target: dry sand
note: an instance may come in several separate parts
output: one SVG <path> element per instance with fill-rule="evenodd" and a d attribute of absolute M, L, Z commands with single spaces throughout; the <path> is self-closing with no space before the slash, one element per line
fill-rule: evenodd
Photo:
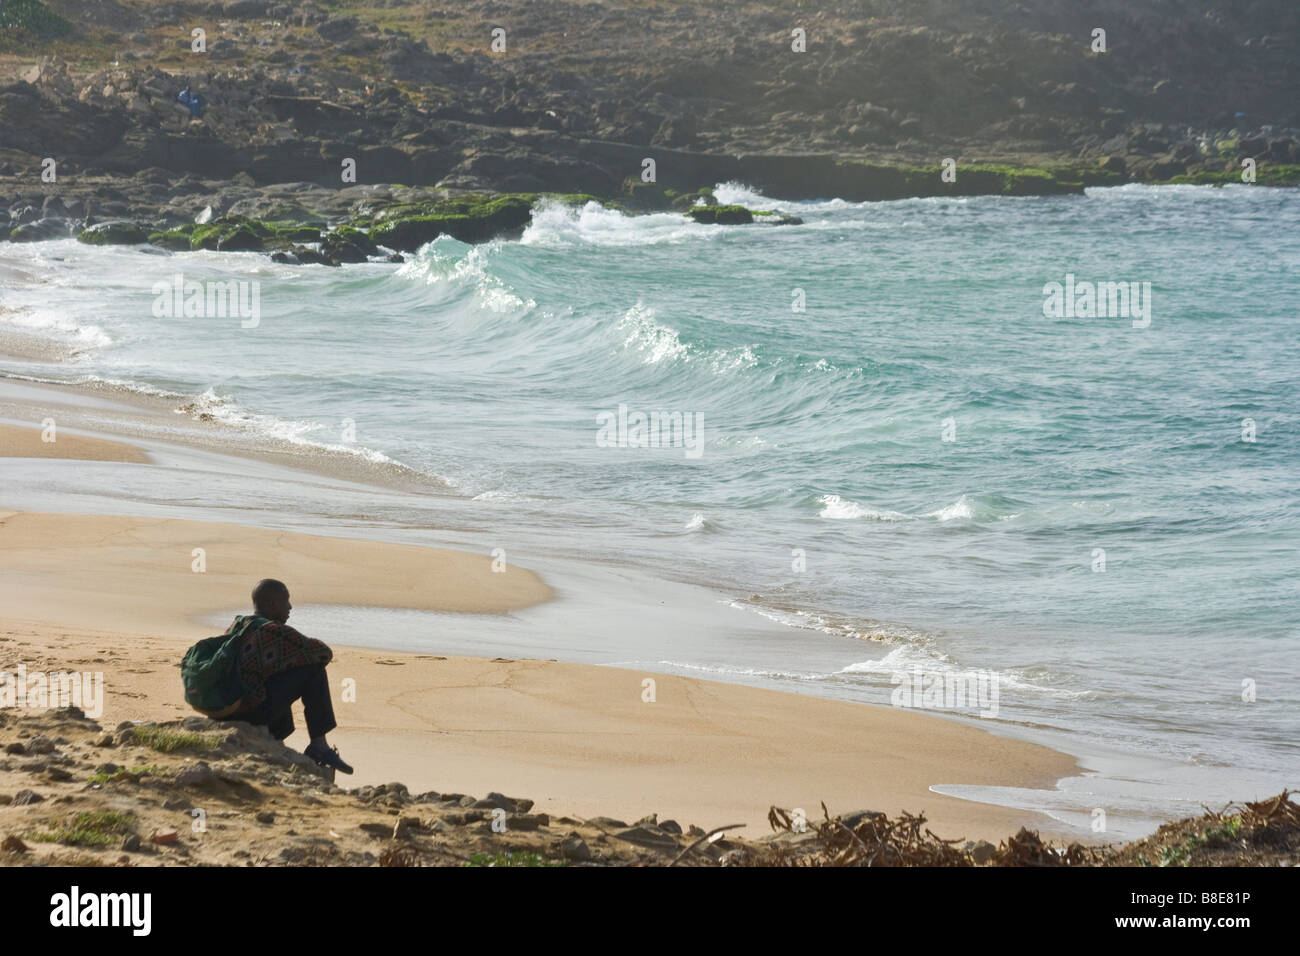
<path fill-rule="evenodd" d="M 801 807 L 817 818 L 824 800 L 833 813 L 860 809 L 925 811 L 940 835 L 999 840 L 1022 826 L 1051 824 L 1045 817 L 933 794 L 934 783 L 1047 787 L 1077 771 L 1074 759 L 1049 749 L 929 715 L 680 677 L 541 660 L 486 660 L 384 652 L 342 645 L 345 635 L 319 633 L 299 614 L 290 622 L 336 648 L 330 670 L 340 727 L 330 738 L 359 771 L 338 781 L 350 786 L 399 780 L 411 789 L 484 793 L 493 790 L 528 795 L 542 812 L 635 819 L 651 812 L 706 827 L 745 822 L 751 835 L 762 833 L 768 806 Z M 167 720 L 186 715 L 177 666 L 185 647 L 213 630 L 199 619 L 216 608 L 244 608 L 251 583 L 262 575 L 287 579 L 297 603 L 348 604 L 486 613 L 516 610 L 553 596 L 546 584 L 523 567 L 493 574 L 488 556 L 194 521 L 0 512 L 0 668 L 102 670 L 108 691 L 101 722 L 110 728 L 123 719 Z M 192 571 L 193 548 L 205 549 L 206 572 Z M 291 746 L 305 746 L 300 710 Z M 644 699 L 647 678 L 655 682 L 653 703 Z M 344 697 L 345 682 L 355 688 L 355 701 Z"/>

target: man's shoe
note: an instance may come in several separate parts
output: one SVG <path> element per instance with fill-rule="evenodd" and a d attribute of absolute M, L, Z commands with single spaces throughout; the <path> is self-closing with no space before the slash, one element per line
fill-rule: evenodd
<path fill-rule="evenodd" d="M 355 770 L 341 759 L 336 747 L 328 747 L 309 744 L 304 753 L 319 764 L 342 772 L 346 774 L 352 774 Z"/>

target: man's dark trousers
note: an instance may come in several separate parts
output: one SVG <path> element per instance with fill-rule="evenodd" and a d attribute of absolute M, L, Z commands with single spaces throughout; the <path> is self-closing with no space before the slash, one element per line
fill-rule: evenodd
<path fill-rule="evenodd" d="M 266 726 L 273 737 L 282 741 L 291 735 L 295 727 L 290 706 L 296 701 L 302 699 L 309 737 L 313 739 L 323 736 L 337 727 L 333 710 L 328 680 L 325 665 L 309 665 L 282 671 L 271 676 L 265 682 L 266 698 L 261 706 L 250 712 L 233 715 L 230 719 Z"/>

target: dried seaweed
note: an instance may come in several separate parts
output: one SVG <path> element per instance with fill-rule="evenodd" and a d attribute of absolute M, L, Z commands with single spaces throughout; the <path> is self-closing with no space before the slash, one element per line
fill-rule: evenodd
<path fill-rule="evenodd" d="M 1251 829 L 1280 828 L 1300 828 L 1300 805 L 1290 800 L 1291 791 L 1284 790 L 1278 796 L 1257 802 L 1245 804 L 1240 815 L 1243 823 Z"/>
<path fill-rule="evenodd" d="M 1230 803 L 1217 810 L 1203 806 L 1204 815 L 1163 824 L 1154 834 L 1120 848 L 1105 862 L 1114 866 L 1205 866 L 1300 865 L 1300 805 L 1293 800 L 1294 792 L 1285 790 L 1276 796 L 1253 802 Z"/>
<path fill-rule="evenodd" d="M 773 845 L 762 851 L 751 851 L 742 859 L 729 861 L 740 865 L 763 866 L 833 866 L 963 867 L 980 865 L 963 839 L 943 839 L 926 827 L 926 816 L 905 811 L 892 819 L 884 814 L 867 815 L 850 826 L 839 816 L 832 817 L 823 802 L 823 821 L 806 832 L 787 809 L 771 806 L 767 819 L 774 832 L 807 833 L 808 839 L 785 845 Z M 1024 829 L 1001 843 L 986 861 L 991 866 L 1090 866 L 1100 864 L 1107 850 L 1076 844 L 1060 849 L 1043 842 L 1035 831 Z"/>
<path fill-rule="evenodd" d="M 378 857 L 378 864 L 382 867 L 417 867 L 421 865 L 420 855 L 414 848 L 394 843 L 390 843 L 383 848 Z"/>
<path fill-rule="evenodd" d="M 770 853 L 754 855 L 767 858 L 753 860 L 752 865 L 839 866 L 972 866 L 974 862 L 967 851 L 955 845 L 964 841 L 942 839 L 925 826 L 925 815 L 905 812 L 892 819 L 883 814 L 867 816 L 850 827 L 840 816 L 832 817 L 822 802 L 823 820 L 811 833 L 810 852 L 791 847 L 773 847 Z M 789 811 L 774 806 L 769 809 L 768 822 L 774 831 L 801 832 Z"/>
<path fill-rule="evenodd" d="M 1109 850 L 1102 848 L 1085 846 L 1078 843 L 1072 843 L 1063 850 L 1042 841 L 1037 832 L 1022 828 L 1017 834 L 1001 842 L 989 861 L 990 865 L 1007 867 L 1020 866 L 1095 866 L 1103 862 Z"/>

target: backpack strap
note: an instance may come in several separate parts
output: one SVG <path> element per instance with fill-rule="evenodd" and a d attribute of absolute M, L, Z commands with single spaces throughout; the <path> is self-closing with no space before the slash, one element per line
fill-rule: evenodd
<path fill-rule="evenodd" d="M 272 621 L 268 618 L 255 614 L 235 618 L 236 622 L 228 633 L 232 637 L 241 639 L 250 633 L 254 632 Z"/>

